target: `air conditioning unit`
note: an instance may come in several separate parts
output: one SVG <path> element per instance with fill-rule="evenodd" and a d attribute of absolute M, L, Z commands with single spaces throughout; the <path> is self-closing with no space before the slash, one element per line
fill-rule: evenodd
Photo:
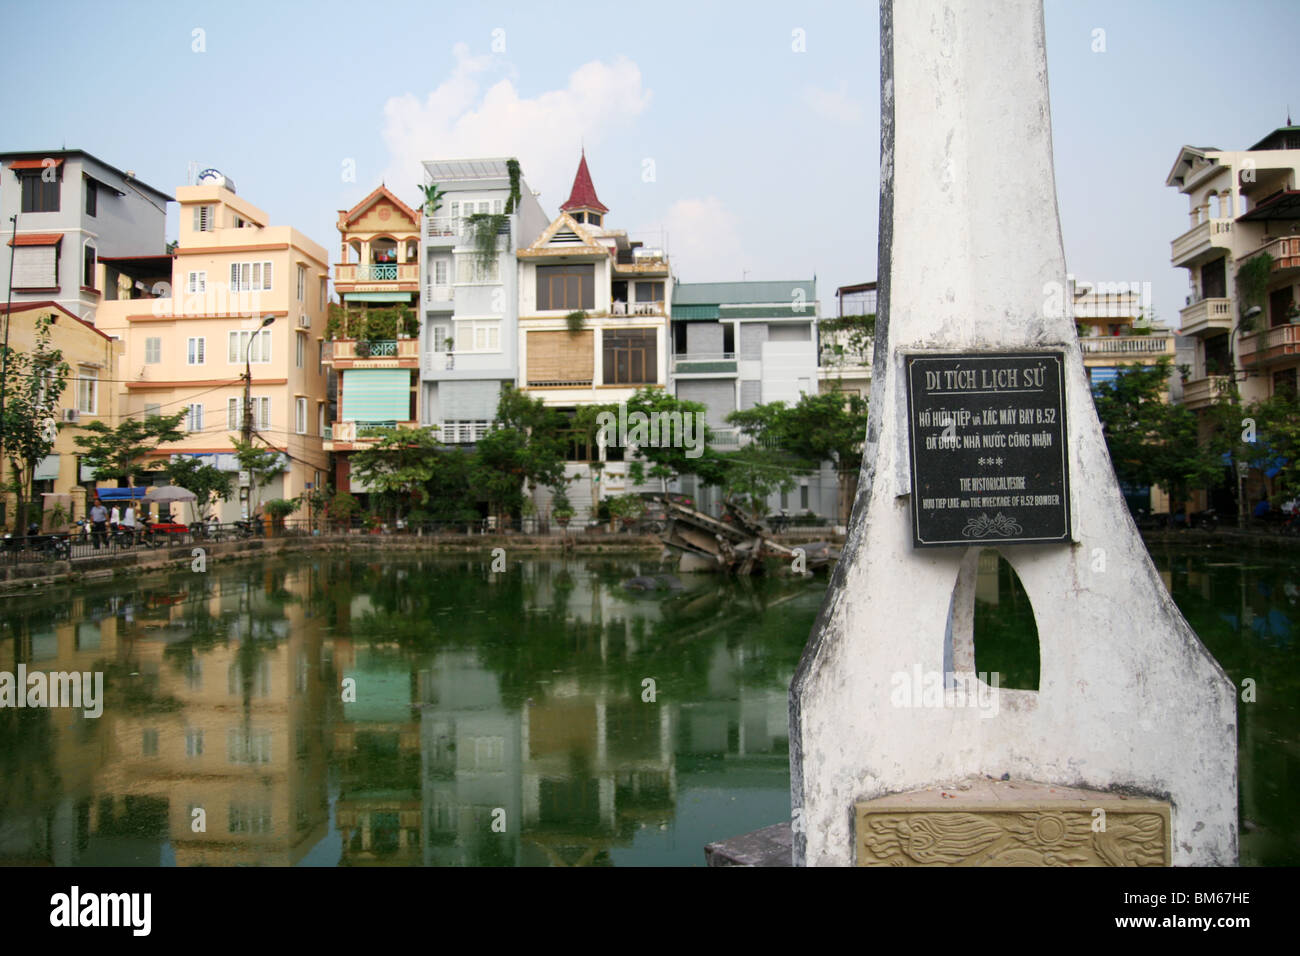
<path fill-rule="evenodd" d="M 76 408 L 64 408 L 62 411 L 62 419 L 64 423 L 76 423 L 79 421 L 80 411 Z"/>
<path fill-rule="evenodd" d="M 303 328 L 310 328 L 311 324 L 311 317 L 304 313 L 299 316 L 298 325 Z"/>

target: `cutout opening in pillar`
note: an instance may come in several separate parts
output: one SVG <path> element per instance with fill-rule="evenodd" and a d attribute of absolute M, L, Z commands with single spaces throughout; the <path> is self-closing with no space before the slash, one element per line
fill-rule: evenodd
<path fill-rule="evenodd" d="M 1037 691 L 1039 687 L 1040 665 L 1040 645 L 1034 610 L 1025 589 L 1013 567 L 996 549 L 980 549 L 973 612 L 973 642 L 976 673 L 999 674 L 999 686 L 1004 689 Z"/>
<path fill-rule="evenodd" d="M 1011 543 L 1067 542 L 1071 536 L 1064 366 L 1062 352 L 1020 352 L 1016 353 L 916 354 L 906 355 L 913 531 L 914 547 L 942 547 L 982 542 Z"/>

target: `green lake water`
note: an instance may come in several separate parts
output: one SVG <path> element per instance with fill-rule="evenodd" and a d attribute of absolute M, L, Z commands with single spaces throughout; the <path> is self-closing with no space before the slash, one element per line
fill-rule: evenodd
<path fill-rule="evenodd" d="M 826 578 L 733 580 L 681 574 L 681 590 L 645 593 L 623 587 L 631 576 L 661 572 L 654 559 L 529 557 L 493 573 L 490 558 L 369 556 L 271 560 L 0 598 L 0 671 L 99 671 L 105 675 L 103 715 L 97 719 L 66 709 L 0 709 L 0 865 L 702 865 L 704 844 L 790 818 L 787 686 L 824 594 Z M 1239 704 L 1243 864 L 1300 864 L 1292 791 L 1299 766 L 1296 645 L 1300 577 L 1289 557 L 1250 557 L 1206 549 L 1153 555 L 1183 612 L 1234 680 L 1254 679 L 1256 702 Z M 1007 634 L 1001 667 L 1033 675 L 1036 650 L 1017 621 L 1033 615 L 1005 579 L 997 608 L 980 612 Z"/>

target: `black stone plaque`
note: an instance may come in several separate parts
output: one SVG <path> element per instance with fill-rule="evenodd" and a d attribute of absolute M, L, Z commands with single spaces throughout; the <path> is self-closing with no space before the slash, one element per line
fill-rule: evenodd
<path fill-rule="evenodd" d="M 914 547 L 992 544 L 1061 542 L 1070 540 L 1068 460 L 1063 352 L 1018 352 L 966 354 L 915 354 L 906 357 Z"/>

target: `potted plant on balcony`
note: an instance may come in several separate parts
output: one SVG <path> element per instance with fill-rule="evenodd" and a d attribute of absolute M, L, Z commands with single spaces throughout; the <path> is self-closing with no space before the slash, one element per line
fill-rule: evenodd
<path fill-rule="evenodd" d="M 574 337 L 583 331 L 587 317 L 587 313 L 581 310 L 577 310 L 569 313 L 566 317 L 566 322 L 569 334 Z"/>

